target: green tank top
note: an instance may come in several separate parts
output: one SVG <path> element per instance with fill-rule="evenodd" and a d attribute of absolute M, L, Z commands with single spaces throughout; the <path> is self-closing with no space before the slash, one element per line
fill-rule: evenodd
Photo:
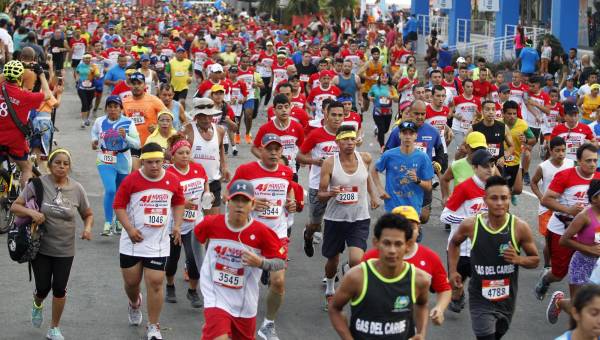
<path fill-rule="evenodd" d="M 468 162 L 466 157 L 456 161 L 451 164 L 451 170 L 453 174 L 454 180 L 454 187 L 466 180 L 474 175 L 474 171 L 470 163 Z"/>

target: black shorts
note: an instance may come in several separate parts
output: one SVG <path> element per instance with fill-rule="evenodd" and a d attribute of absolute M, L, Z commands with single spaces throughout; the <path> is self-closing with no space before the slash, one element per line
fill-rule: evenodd
<path fill-rule="evenodd" d="M 332 258 L 344 252 L 345 246 L 360 248 L 366 251 L 370 227 L 370 219 L 361 220 L 353 222 L 349 222 L 333 221 L 324 219 L 324 226 L 322 250 L 322 255 L 327 258 Z"/>
<path fill-rule="evenodd" d="M 209 183 L 209 188 L 214 197 L 214 200 L 212 206 L 213 208 L 220 207 L 222 202 L 221 192 L 222 190 L 221 184 L 220 180 L 216 180 L 214 181 Z"/>
<path fill-rule="evenodd" d="M 76 69 L 79 64 L 80 64 L 81 60 L 82 59 L 72 59 L 71 62 L 71 67 L 74 69 Z"/>
<path fill-rule="evenodd" d="M 463 282 L 467 279 L 465 278 L 471 277 L 471 270 L 470 257 L 468 256 L 460 256 L 457 265 L 457 271 L 461 276 Z M 447 265 L 448 267 L 448 272 L 449 270 L 449 265 Z"/>
<path fill-rule="evenodd" d="M 423 200 L 422 204 L 422 208 L 431 208 L 432 200 L 432 190 L 429 190 L 424 192 Z"/>
<path fill-rule="evenodd" d="M 483 337 L 496 334 L 501 335 L 505 334 L 509 329 L 514 314 L 514 310 L 508 311 L 493 307 L 489 301 L 485 300 L 481 297 L 475 297 L 469 296 L 469 307 L 473 332 L 478 337 Z"/>
<path fill-rule="evenodd" d="M 132 157 L 139 158 L 140 158 L 141 154 L 141 149 L 138 149 L 130 148 L 130 152 Z"/>
<path fill-rule="evenodd" d="M 507 181 L 510 188 L 512 189 L 515 183 L 518 172 L 520 169 L 520 165 L 508 166 L 505 165 L 503 171 L 502 175 Z"/>
<path fill-rule="evenodd" d="M 188 89 L 187 89 L 180 91 L 176 91 L 174 92 L 174 96 L 173 100 L 180 101 L 178 100 L 184 99 L 184 101 L 187 97 L 188 93 Z"/>
<path fill-rule="evenodd" d="M 134 266 L 141 261 L 143 268 L 153 269 L 154 270 L 165 271 L 166 266 L 168 257 L 143 257 L 133 256 L 122 254 L 120 254 L 120 268 L 125 269 L 130 268 Z"/>

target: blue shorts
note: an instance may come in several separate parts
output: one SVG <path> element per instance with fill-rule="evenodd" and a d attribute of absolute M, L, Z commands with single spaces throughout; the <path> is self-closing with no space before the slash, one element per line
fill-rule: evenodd
<path fill-rule="evenodd" d="M 253 110 L 255 106 L 255 103 L 256 99 L 248 99 L 243 105 L 243 110 L 247 110 L 248 109 Z"/>
<path fill-rule="evenodd" d="M 99 78 L 94 80 L 94 85 L 96 92 L 103 92 L 104 84 L 104 77 Z"/>
<path fill-rule="evenodd" d="M 40 148 L 43 155 L 47 155 L 50 148 L 50 140 L 52 133 L 53 129 L 53 125 L 51 119 L 51 114 L 47 112 L 37 112 L 33 113 L 32 111 L 31 119 L 33 128 L 35 133 L 38 133 L 42 131 L 41 135 L 37 135 L 30 140 L 30 148 Z"/>

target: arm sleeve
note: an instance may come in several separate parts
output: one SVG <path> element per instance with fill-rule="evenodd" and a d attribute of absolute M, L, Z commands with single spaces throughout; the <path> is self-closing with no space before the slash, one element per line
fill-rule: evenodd
<path fill-rule="evenodd" d="M 262 237 L 261 252 L 265 259 L 276 259 L 285 260 L 287 257 L 287 252 L 280 240 L 272 229 L 265 227 Z M 272 265 L 276 265 L 276 261 L 275 263 Z"/>
<path fill-rule="evenodd" d="M 524 134 L 527 139 L 534 138 L 535 136 L 531 130 L 532 129 L 528 128 L 527 129 Z"/>

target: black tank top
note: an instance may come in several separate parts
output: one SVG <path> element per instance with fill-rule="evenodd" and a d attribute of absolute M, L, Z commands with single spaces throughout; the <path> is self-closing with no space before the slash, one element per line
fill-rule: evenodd
<path fill-rule="evenodd" d="M 488 151 L 494 156 L 494 160 L 504 156 L 505 127 L 504 123 L 496 120 L 495 119 L 493 127 L 489 127 L 484 125 L 483 120 L 473 125 L 472 130 L 480 132 L 485 135 L 488 146 Z"/>
<path fill-rule="evenodd" d="M 472 275 L 469 284 L 469 298 L 499 311 L 510 313 L 514 310 L 518 285 L 518 266 L 507 262 L 503 258 L 504 250 L 508 248 L 510 242 L 518 254 L 520 250 L 516 242 L 514 223 L 514 216 L 509 213 L 506 223 L 499 230 L 493 231 L 484 224 L 482 214 L 477 214 L 470 258 Z"/>
<path fill-rule="evenodd" d="M 366 340 L 375 339 L 389 339 L 399 340 L 408 339 L 415 335 L 415 325 L 413 317 L 413 307 L 415 300 L 415 269 L 413 265 L 405 262 L 405 268 L 399 276 L 393 279 L 384 279 L 374 268 L 375 258 L 361 264 L 364 276 L 364 289 L 358 299 L 351 302 L 351 315 L 350 328 L 353 338 Z"/>

